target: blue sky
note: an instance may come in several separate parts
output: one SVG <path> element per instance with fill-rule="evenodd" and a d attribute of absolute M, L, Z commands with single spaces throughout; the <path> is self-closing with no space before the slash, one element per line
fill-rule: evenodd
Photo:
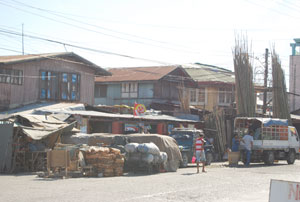
<path fill-rule="evenodd" d="M 212 0 L 208 1 L 196 0 L 153 0 L 149 1 L 143 0 L 63 0 L 0 0 L 0 30 L 8 30 L 20 33 L 24 23 L 24 33 L 66 43 L 108 52 L 146 59 L 151 61 L 132 59 L 89 51 L 25 37 L 25 53 L 35 54 L 40 53 L 72 51 L 105 68 L 111 67 L 146 66 L 155 65 L 178 64 L 199 62 L 214 65 L 233 70 L 232 48 L 235 44 L 235 33 L 247 35 L 252 52 L 255 58 L 253 64 L 259 69 L 263 61 L 265 48 L 271 48 L 274 44 L 287 77 L 288 75 L 289 56 L 291 52 L 290 44 L 294 38 L 300 38 L 300 31 L 298 27 L 300 19 L 300 1 L 284 0 Z M 0 55 L 12 55 L 19 54 L 22 50 L 22 44 L 20 36 L 0 32 Z"/>

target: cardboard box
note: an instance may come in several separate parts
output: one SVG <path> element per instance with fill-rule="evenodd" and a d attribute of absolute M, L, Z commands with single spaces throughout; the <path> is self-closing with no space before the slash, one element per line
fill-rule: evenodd
<path fill-rule="evenodd" d="M 228 152 L 228 157 L 229 165 L 238 165 L 238 161 L 240 160 L 240 152 Z"/>

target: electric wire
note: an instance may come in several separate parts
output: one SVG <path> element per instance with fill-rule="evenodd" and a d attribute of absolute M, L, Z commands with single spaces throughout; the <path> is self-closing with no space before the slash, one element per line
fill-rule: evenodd
<path fill-rule="evenodd" d="M 59 23 L 70 26 L 74 27 L 81 30 L 88 31 L 103 35 L 109 37 L 115 38 L 117 39 L 124 40 L 135 43 L 146 45 L 156 47 L 170 50 L 175 51 L 185 52 L 190 53 L 199 54 L 200 52 L 193 51 L 187 50 L 182 50 L 173 48 L 165 47 L 140 41 L 133 40 L 131 39 L 127 39 L 123 37 L 116 36 L 109 34 L 108 34 L 91 29 L 77 25 L 63 21 L 59 21 L 55 19 L 41 15 L 36 13 L 19 8 L 16 7 L 2 2 L 0 2 L 0 4 L 19 10 L 23 12 L 38 16 L 45 19 Z"/>
<path fill-rule="evenodd" d="M 138 57 L 128 55 L 112 52 L 96 49 L 75 45 L 68 43 L 58 41 L 50 39 L 48 39 L 36 36 L 25 34 L 23 34 L 24 37 L 26 37 L 40 40 L 58 44 L 71 47 L 85 50 L 99 53 L 104 54 L 113 55 L 128 58 L 132 59 L 141 60 L 149 62 L 153 62 L 161 64 L 172 64 L 169 62 L 164 62 L 156 60 L 154 60 Z M 0 29 L 0 32 L 14 35 L 21 36 L 22 36 L 22 34 L 20 33 L 8 30 Z"/>
<path fill-rule="evenodd" d="M 156 40 L 148 38 L 135 35 L 118 31 L 101 26 L 96 25 L 81 21 L 68 17 L 65 16 L 65 14 L 59 14 L 58 12 L 50 10 L 37 7 L 14 0 L 9 0 L 11 1 L 27 7 L 37 10 L 49 13 L 56 16 L 72 21 L 78 23 L 101 29 L 115 33 L 120 34 L 127 36 L 138 38 L 143 40 L 147 40 L 158 43 L 181 47 L 190 49 L 190 48 L 183 45 L 175 44 L 163 41 Z"/>

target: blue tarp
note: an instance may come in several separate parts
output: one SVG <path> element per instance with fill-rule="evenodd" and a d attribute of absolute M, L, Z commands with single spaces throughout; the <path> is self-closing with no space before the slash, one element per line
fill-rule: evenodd
<path fill-rule="evenodd" d="M 288 120 L 282 119 L 281 120 L 277 119 L 265 119 L 262 121 L 264 126 L 269 127 L 267 126 L 275 125 L 288 126 Z"/>

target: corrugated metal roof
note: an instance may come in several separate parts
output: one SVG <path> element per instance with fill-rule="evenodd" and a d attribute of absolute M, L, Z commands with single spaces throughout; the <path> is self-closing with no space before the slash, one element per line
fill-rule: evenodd
<path fill-rule="evenodd" d="M 180 66 L 155 66 L 151 67 L 142 67 L 122 68 L 115 68 L 107 70 L 113 75 L 111 76 L 97 77 L 95 78 L 95 82 L 112 82 L 133 81 L 153 81 L 158 80 L 162 78 Z"/>
<path fill-rule="evenodd" d="M 31 115 L 35 115 L 35 117 L 39 117 L 41 121 L 42 120 L 46 119 L 45 118 L 44 114 L 52 113 L 56 113 L 55 117 L 59 122 L 59 120 L 64 120 L 60 118 L 62 116 L 57 114 L 74 115 L 89 116 L 113 118 L 118 118 L 133 119 L 140 120 L 138 119 L 153 120 L 164 120 L 168 121 L 189 122 L 197 122 L 199 121 L 187 120 L 165 115 L 152 115 L 136 116 L 129 114 L 115 114 L 93 111 L 86 111 L 83 104 L 73 103 L 53 103 L 49 102 L 51 103 L 38 104 L 32 105 L 28 108 L 23 109 L 24 107 L 17 110 L 2 112 L 3 114 L 18 115 L 26 117 L 30 117 Z"/>
<path fill-rule="evenodd" d="M 200 82 L 205 82 L 224 83 L 231 83 L 231 84 L 235 83 L 235 80 L 234 73 L 228 70 L 221 68 L 209 65 L 199 64 L 188 64 L 186 65 L 182 65 L 183 67 L 186 71 L 195 81 Z"/>
<path fill-rule="evenodd" d="M 66 110 L 61 110 L 57 109 L 59 110 L 37 110 L 42 113 L 42 112 L 47 113 L 47 112 L 54 113 L 63 113 L 73 115 L 77 115 L 94 117 L 111 118 L 120 118 L 138 120 L 153 120 L 160 121 L 158 120 L 167 121 L 188 122 L 193 123 L 197 123 L 198 121 L 189 120 L 185 119 L 182 119 L 166 115 L 150 115 L 136 116 L 129 114 L 115 114 L 100 112 L 95 111 L 91 111 L 73 110 L 74 111 Z"/>
<path fill-rule="evenodd" d="M 35 110 L 54 110 L 58 109 L 63 110 L 85 110 L 85 108 L 84 104 L 75 103 L 63 102 L 58 103 L 56 102 L 44 102 L 40 103 L 36 103 L 23 106 L 18 108 L 0 112 L 0 117 L 7 115 L 11 115 L 30 114 L 34 114 L 35 112 Z"/>
<path fill-rule="evenodd" d="M 87 66 L 87 67 L 95 70 L 96 72 L 96 74 L 106 75 L 110 75 L 110 73 L 104 69 L 76 54 L 72 52 L 62 52 L 60 53 L 52 53 L 34 54 L 22 55 L 4 56 L 0 56 L 0 63 L 5 64 L 13 64 L 18 63 L 31 61 L 43 59 L 58 59 L 58 57 L 72 57 L 76 58 L 80 60 L 80 64 Z M 69 62 L 77 62 L 75 61 L 71 61 L 63 59 L 61 59 L 62 61 Z"/>

